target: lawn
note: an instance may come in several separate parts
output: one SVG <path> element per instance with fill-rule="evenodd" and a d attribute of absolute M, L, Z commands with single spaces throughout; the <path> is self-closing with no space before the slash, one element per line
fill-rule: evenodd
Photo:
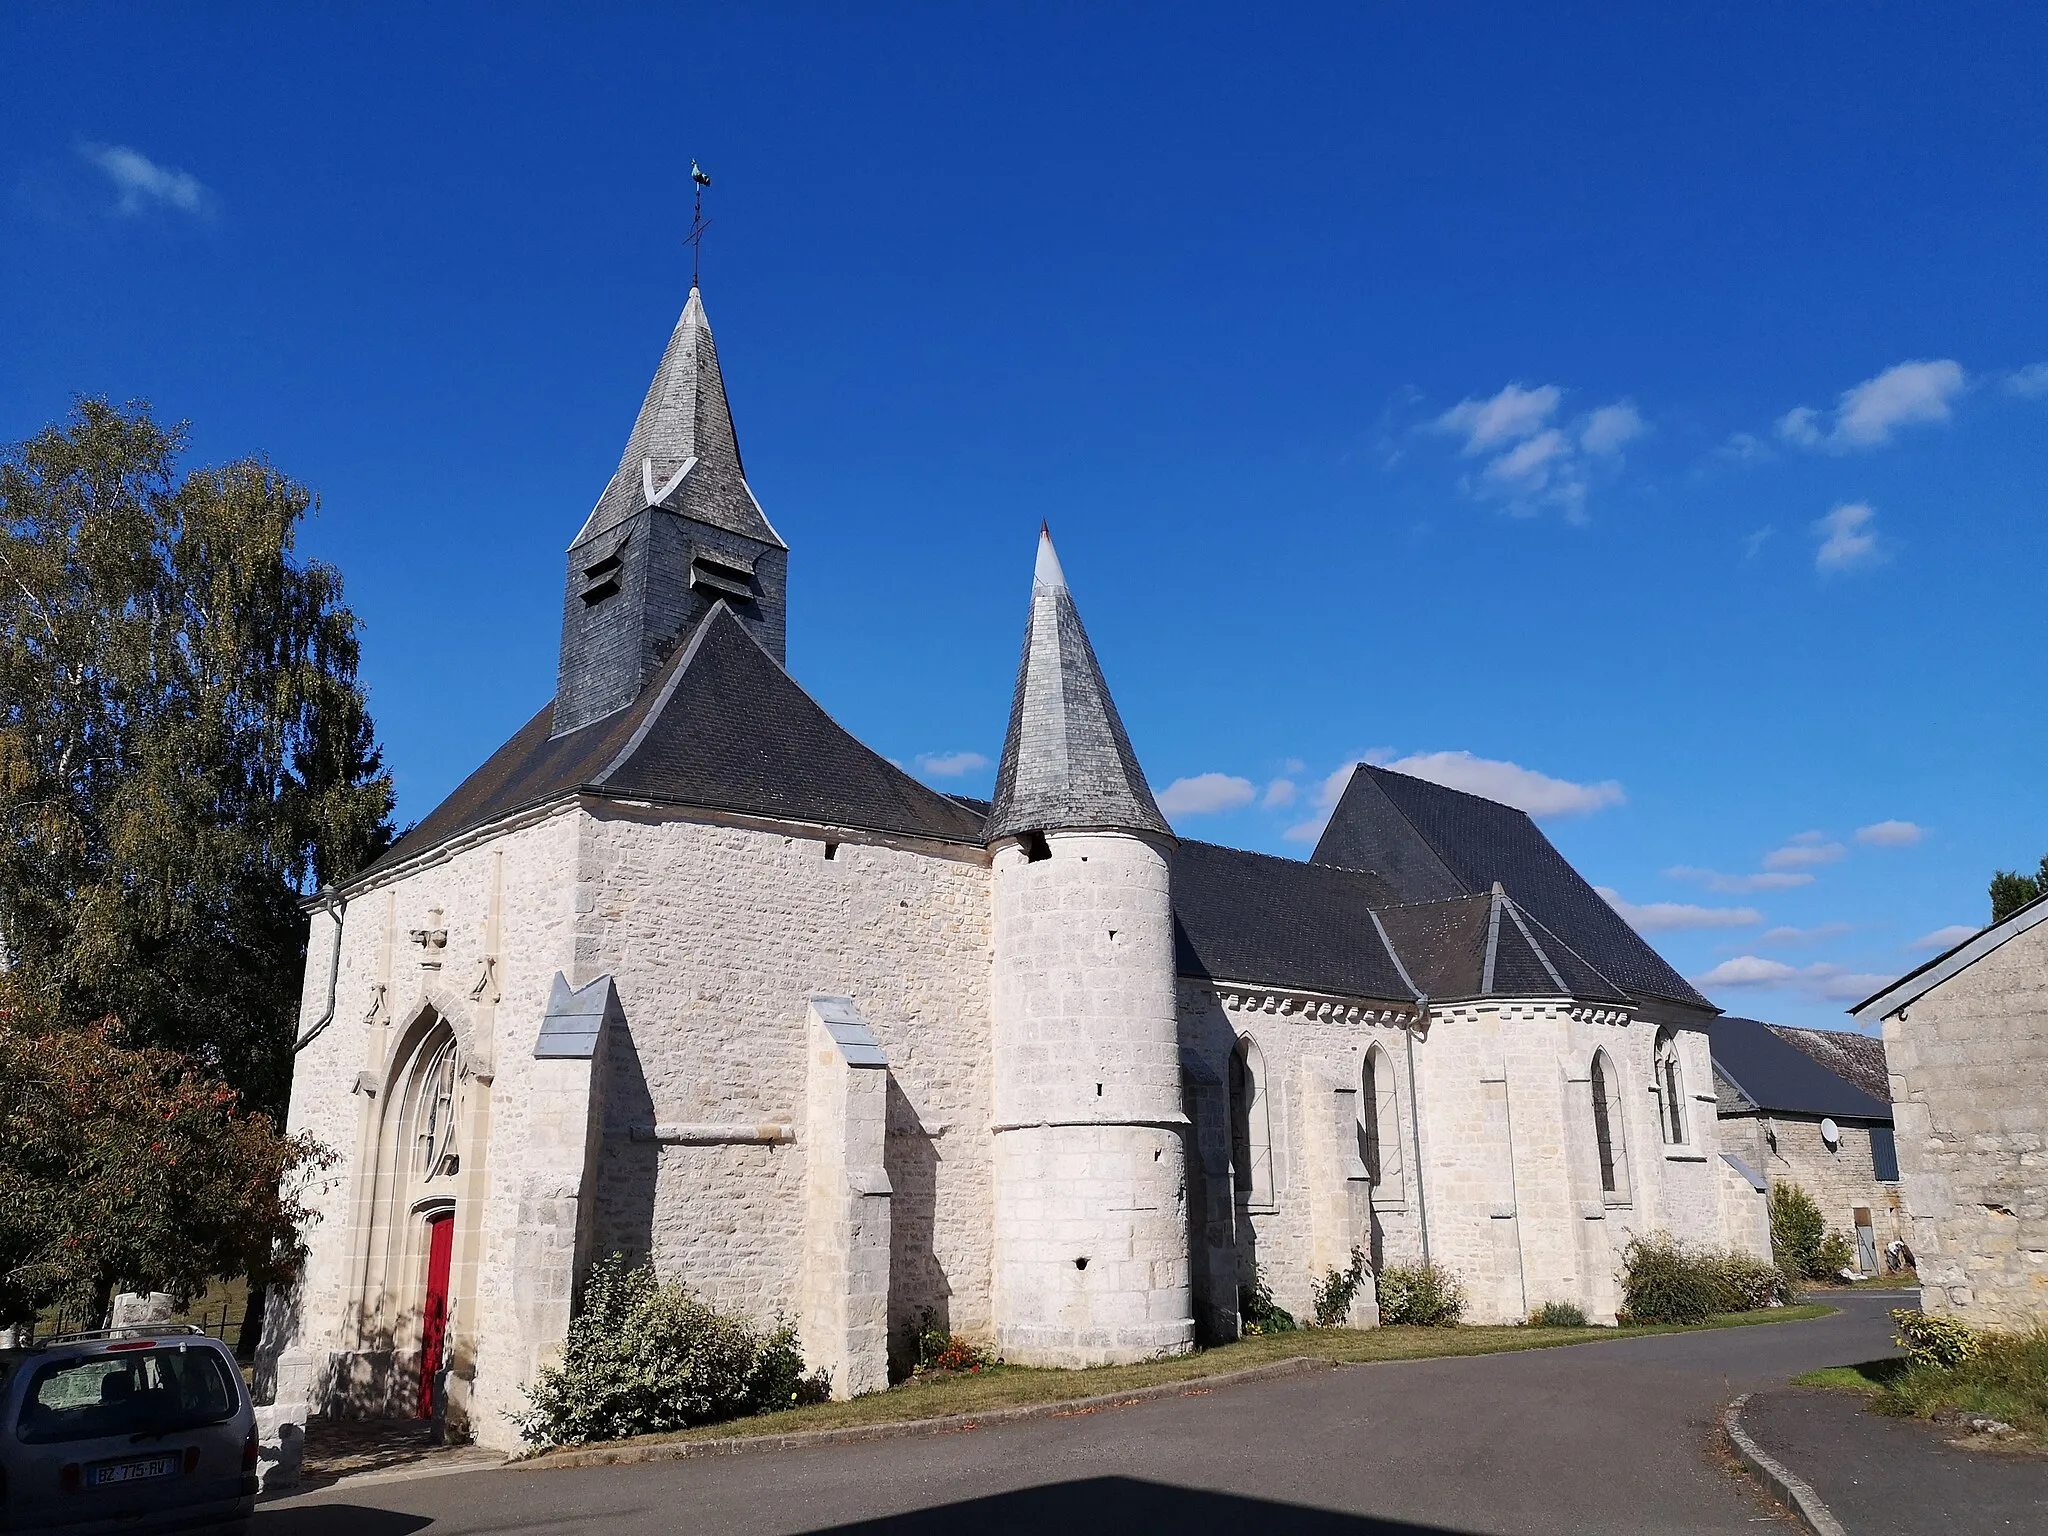
<path fill-rule="evenodd" d="M 1941 1419 L 1981 1415 L 2000 1420 L 2035 1437 L 2048 1437 L 2048 1326 L 2026 1334 L 1980 1334 L 1981 1351 L 1975 1358 L 1953 1367 L 1914 1362 L 1902 1357 L 1816 1371 L 1794 1378 L 1794 1384 L 1870 1393 L 1872 1410 L 1896 1416 Z"/>
<path fill-rule="evenodd" d="M 1344 1364 L 1474 1355 L 1556 1347 L 1657 1334 L 1805 1320 L 1833 1313 L 1831 1306 L 1806 1304 L 1719 1316 L 1698 1325 L 1555 1328 L 1488 1326 L 1441 1328 L 1312 1329 L 1249 1338 L 1186 1355 L 1132 1364 L 1075 1371 L 996 1366 L 976 1372 L 915 1379 L 883 1392 L 667 1434 L 612 1442 L 609 1447 L 787 1434 L 965 1415 L 1115 1394 L 1218 1376 L 1290 1359 L 1317 1359 Z"/>

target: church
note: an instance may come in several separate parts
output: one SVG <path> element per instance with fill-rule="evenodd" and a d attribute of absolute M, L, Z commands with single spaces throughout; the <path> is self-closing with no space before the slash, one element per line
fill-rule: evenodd
<path fill-rule="evenodd" d="M 792 1322 L 840 1397 L 886 1387 L 926 1317 L 1018 1363 L 1075 1367 L 1165 1355 L 1238 1336 L 1241 1298 L 1255 1281 L 1299 1316 L 1328 1270 L 1434 1262 L 1460 1278 L 1473 1322 L 1516 1322 L 1553 1300 L 1614 1320 L 1619 1251 L 1639 1231 L 1769 1252 L 1763 1197 L 1719 1145 L 1707 1027 L 1717 1012 L 1601 899 L 1520 810 L 1369 765 L 1358 767 L 1308 861 L 1180 839 L 1156 807 L 1049 535 L 1015 576 L 1026 630 L 992 802 L 938 793 L 855 740 L 785 670 L 789 551 L 747 483 L 702 296 L 692 288 L 615 471 L 568 550 L 554 698 L 383 857 L 315 904 L 289 1124 L 340 1154 L 310 1193 L 309 1258 L 295 1287 L 273 1295 L 260 1364 L 280 1402 L 323 1414 L 445 1414 L 483 1445 L 511 1447 L 524 1387 L 561 1347 L 587 1265 L 616 1251 L 682 1280 L 719 1308 Z M 1348 1320 L 1378 1323 L 1369 1280 Z"/>

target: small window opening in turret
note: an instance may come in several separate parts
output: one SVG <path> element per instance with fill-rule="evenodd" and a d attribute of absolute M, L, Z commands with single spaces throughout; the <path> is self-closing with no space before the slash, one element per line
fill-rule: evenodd
<path fill-rule="evenodd" d="M 1103 1094 L 1103 1084 L 1099 1082 L 1095 1085 L 1096 1091 L 1096 1095 L 1100 1098 Z"/>
<path fill-rule="evenodd" d="M 1028 862 L 1039 862 L 1049 860 L 1051 856 L 1050 846 L 1042 833 L 1028 832 L 1021 837 L 1020 842 Z"/>
<path fill-rule="evenodd" d="M 1074 1263 L 1077 1270 L 1086 1270 L 1089 1261 L 1086 1256 L 1076 1257 Z"/>
<path fill-rule="evenodd" d="M 1113 928 L 1108 930 L 1108 939 L 1112 944 L 1116 942 L 1119 935 L 1119 931 Z"/>
<path fill-rule="evenodd" d="M 840 844 L 835 841 L 826 841 L 823 846 L 823 858 L 828 861 L 836 860 Z"/>

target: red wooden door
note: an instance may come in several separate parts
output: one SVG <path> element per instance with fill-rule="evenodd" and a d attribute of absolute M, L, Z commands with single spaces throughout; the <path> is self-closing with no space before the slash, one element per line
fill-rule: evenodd
<path fill-rule="evenodd" d="M 452 1247 L 453 1220 L 450 1212 L 430 1218 L 427 1286 L 422 1321 L 423 1350 L 418 1415 L 422 1420 L 433 1415 L 436 1379 L 443 1363 Z"/>

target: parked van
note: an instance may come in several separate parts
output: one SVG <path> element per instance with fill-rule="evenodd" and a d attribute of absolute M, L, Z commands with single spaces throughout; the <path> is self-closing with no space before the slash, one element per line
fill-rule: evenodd
<path fill-rule="evenodd" d="M 63 1335 L 24 1348 L 0 1350 L 0 1532 L 53 1531 L 69 1536 L 96 1536 L 100 1533 L 245 1532 L 253 1513 L 259 1445 L 251 1402 L 239 1368 L 226 1346 L 195 1328 L 159 1326 Z"/>

